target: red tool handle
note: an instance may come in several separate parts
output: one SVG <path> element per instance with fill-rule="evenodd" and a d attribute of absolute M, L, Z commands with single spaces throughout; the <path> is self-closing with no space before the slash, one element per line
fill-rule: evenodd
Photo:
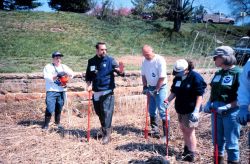
<path fill-rule="evenodd" d="M 218 150 L 217 135 L 217 114 L 216 110 L 213 109 L 212 111 L 214 115 L 214 160 L 215 164 L 218 164 Z"/>
<path fill-rule="evenodd" d="M 169 133 L 168 128 L 168 111 L 169 110 L 165 109 L 166 117 L 165 115 L 166 119 L 166 124 L 165 122 L 166 126 L 165 124 L 166 128 L 166 159 L 168 159 L 168 138 L 169 134 L 167 133 Z"/>
<path fill-rule="evenodd" d="M 87 140 L 89 143 L 90 135 L 90 116 L 91 104 L 90 100 L 91 102 L 91 91 L 89 91 L 89 92 L 88 96 L 89 94 L 88 99 L 88 121 L 87 134 Z"/>
<path fill-rule="evenodd" d="M 145 139 L 148 139 L 148 114 L 149 106 L 149 102 L 150 98 L 148 94 L 147 95 L 147 104 L 145 112 L 146 112 L 146 119 L 144 133 Z"/>

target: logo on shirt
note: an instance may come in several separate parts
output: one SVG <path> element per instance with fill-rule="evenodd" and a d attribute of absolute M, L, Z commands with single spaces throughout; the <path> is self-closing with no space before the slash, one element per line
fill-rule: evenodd
<path fill-rule="evenodd" d="M 106 67 L 106 63 L 105 64 L 104 62 L 103 67 Z"/>
<path fill-rule="evenodd" d="M 90 66 L 90 71 L 95 71 L 96 69 L 96 67 L 94 66 Z"/>
<path fill-rule="evenodd" d="M 155 73 L 152 73 L 152 77 L 156 77 Z"/>
<path fill-rule="evenodd" d="M 229 75 L 224 77 L 223 78 L 222 85 L 232 85 L 233 80 L 233 76 Z"/>

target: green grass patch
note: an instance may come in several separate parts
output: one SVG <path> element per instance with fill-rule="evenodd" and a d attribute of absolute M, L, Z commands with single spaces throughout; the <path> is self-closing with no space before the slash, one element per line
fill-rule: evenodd
<path fill-rule="evenodd" d="M 237 27 L 229 25 L 199 24 L 186 23 L 182 25 L 180 33 L 172 32 L 173 22 L 163 21 L 163 20 L 145 22 L 145 21 L 133 18 L 128 18 L 124 17 L 118 18 L 114 18 L 110 21 L 99 20 L 94 17 L 82 14 L 59 12 L 54 13 L 36 12 L 10 12 L 0 11 L 0 68 L 0 72 L 32 72 L 41 71 L 45 65 L 51 61 L 51 53 L 57 50 L 65 54 L 63 61 L 75 71 L 85 71 L 86 67 L 87 59 L 95 55 L 95 47 L 96 42 L 101 41 L 107 42 L 108 52 L 114 56 L 129 55 L 136 55 L 141 54 L 141 47 L 145 44 L 149 44 L 153 46 L 156 52 L 168 56 L 186 56 L 190 54 L 198 54 L 207 53 L 217 46 L 216 40 L 221 41 L 228 45 L 233 45 L 238 38 L 245 34 L 248 29 L 245 27 Z M 139 69 L 132 65 L 127 67 L 129 69 Z"/>

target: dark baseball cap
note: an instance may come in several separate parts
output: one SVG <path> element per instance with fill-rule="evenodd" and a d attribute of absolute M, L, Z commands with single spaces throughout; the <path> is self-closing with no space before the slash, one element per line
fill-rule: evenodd
<path fill-rule="evenodd" d="M 57 57 L 58 56 L 63 57 L 63 54 L 58 51 L 54 51 L 56 52 L 52 53 L 52 58 Z"/>

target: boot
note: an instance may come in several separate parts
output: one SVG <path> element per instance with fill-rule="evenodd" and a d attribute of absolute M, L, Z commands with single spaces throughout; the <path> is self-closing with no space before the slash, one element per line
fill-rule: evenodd
<path fill-rule="evenodd" d="M 224 164 L 224 156 L 218 156 L 218 164 Z"/>
<path fill-rule="evenodd" d="M 103 129 L 102 126 L 98 132 L 97 131 L 96 138 L 98 139 L 103 137 L 104 135 L 103 136 L 104 131 L 103 133 Z"/>
<path fill-rule="evenodd" d="M 61 113 L 55 113 L 55 123 L 59 129 L 63 128 L 61 124 L 60 123 L 60 119 Z"/>
<path fill-rule="evenodd" d="M 162 120 L 163 133 L 163 137 L 161 139 L 162 142 L 165 143 L 166 143 L 166 134 L 168 138 L 169 141 L 169 125 L 170 121 L 168 119 L 168 128 L 166 133 L 166 120 Z M 168 132 L 168 133 L 167 134 L 167 132 Z"/>
<path fill-rule="evenodd" d="M 45 119 L 44 124 L 42 128 L 43 129 L 47 130 L 49 128 L 49 124 L 51 117 L 52 116 L 45 116 Z"/>
<path fill-rule="evenodd" d="M 102 144 L 108 144 L 109 143 L 111 139 L 110 134 L 111 136 L 111 128 L 103 128 L 103 133 Z"/>
<path fill-rule="evenodd" d="M 187 153 L 183 158 L 184 161 L 193 162 L 195 161 L 195 154 L 196 156 L 195 152 L 190 151 L 189 149 Z"/>
<path fill-rule="evenodd" d="M 188 148 L 185 144 L 184 148 L 184 152 L 183 150 L 182 156 L 186 156 L 189 152 Z"/>
<path fill-rule="evenodd" d="M 156 138 L 158 138 L 159 140 L 160 136 L 160 135 L 157 122 L 157 117 L 150 117 L 151 132 L 150 133 L 151 137 Z"/>

